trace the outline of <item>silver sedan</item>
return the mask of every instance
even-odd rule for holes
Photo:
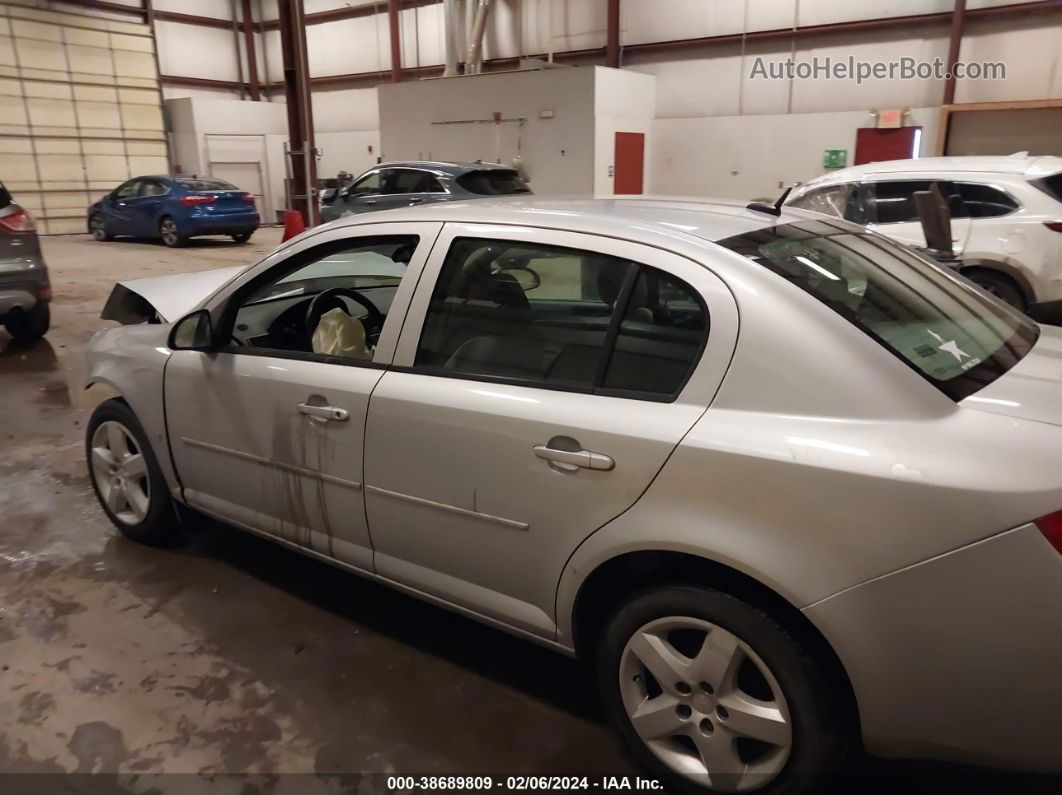
[[[103,315],[126,324],[99,332],[91,344],[88,381],[118,395],[97,407],[87,431],[88,469],[104,510],[124,535],[154,545],[180,540],[180,520],[203,513],[591,663],[598,672],[602,698],[633,755],[672,792],[803,791],[815,787],[853,744],[879,755],[957,760],[1035,770],[1062,769],[1058,740],[1062,695],[1062,332],[1041,326],[900,245],[843,221],[785,208],[778,216],[739,204],[649,200],[560,201],[522,199],[433,205],[356,217],[308,231],[247,268],[127,282],[116,286]]]

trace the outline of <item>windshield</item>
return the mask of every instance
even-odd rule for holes
[[[178,178],[176,181],[183,187],[189,190],[196,191],[226,191],[239,190],[235,186],[220,179],[203,177],[205,178]]]
[[[1030,350],[1039,333],[1038,327],[1025,316],[985,294],[962,279],[900,245],[849,223],[814,221],[778,226],[718,242],[768,269],[800,288],[871,336],[948,396],[958,401],[984,387],[1010,369]]]

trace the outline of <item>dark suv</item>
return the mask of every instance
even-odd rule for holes
[[[0,320],[15,339],[33,339],[41,337],[47,332],[50,322],[49,305],[51,294],[47,268],[42,257],[34,219],[14,201],[7,189],[0,182]]]
[[[406,161],[384,163],[371,169],[360,176],[348,187],[327,196],[321,210],[322,223],[341,217],[373,211],[441,201],[458,201],[485,197],[531,193],[530,189],[517,170],[506,166],[478,161],[470,162]]]

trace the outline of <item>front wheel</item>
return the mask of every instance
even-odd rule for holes
[[[9,314],[4,322],[6,328],[13,338],[17,340],[31,340],[38,339],[46,334],[50,326],[50,311],[48,303],[38,302],[31,310],[17,311]]]
[[[242,232],[231,235],[233,241],[237,244],[243,244],[247,242],[252,237],[253,232]]]
[[[104,402],[93,413],[86,432],[86,454],[90,478],[100,504],[107,516],[122,534],[136,541],[155,546],[165,546],[178,543],[183,539],[166,483],[145,433],[136,416],[124,402],[112,399]]]
[[[638,759],[673,793],[745,792],[800,793],[812,791],[841,757],[840,720],[829,699],[830,687],[810,656],[780,624],[759,609],[721,591],[685,586],[663,586],[635,596],[615,614],[601,639],[597,661],[599,682],[605,704],[621,734]]]
[[[170,217],[165,217],[160,221],[159,230],[161,240],[167,246],[172,248],[184,246],[188,239],[181,233],[175,221]]]
[[[93,238],[98,241],[108,241],[113,239],[113,235],[107,230],[105,220],[102,215],[97,213],[92,215],[89,220],[89,226],[90,232]]]

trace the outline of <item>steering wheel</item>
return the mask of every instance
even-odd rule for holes
[[[375,345],[384,324],[385,316],[370,300],[354,290],[343,287],[334,287],[320,292],[311,302],[307,310],[305,321],[305,337],[312,351],[312,337],[323,314],[337,307],[350,314],[341,297],[346,297],[361,305],[367,312],[367,318],[360,320],[365,327],[366,339],[369,343]]]

